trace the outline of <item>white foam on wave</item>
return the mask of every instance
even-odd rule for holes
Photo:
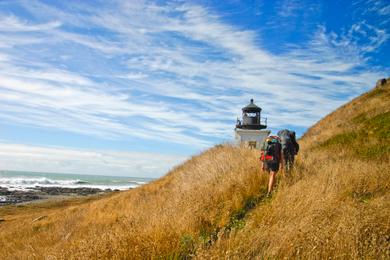
[[[142,185],[147,183],[148,182],[137,181],[133,182],[136,183],[138,185]]]
[[[128,180],[130,181],[126,181],[125,183],[129,184],[142,185],[147,183],[146,181],[142,181]],[[111,182],[116,183],[123,183],[125,182],[121,180],[114,180]]]
[[[124,185],[113,185],[95,184],[84,181],[79,179],[67,180],[58,180],[52,179],[45,177],[27,177],[20,176],[16,177],[0,177],[0,187],[4,187],[10,190],[32,190],[30,189],[37,186],[44,187],[52,187],[75,188],[96,188],[104,190],[105,189],[113,189],[124,190],[137,187],[141,185],[141,183],[128,183]]]
[[[5,185],[70,185],[75,184],[82,183],[85,181],[77,180],[55,180],[44,177],[9,177],[7,178],[0,178],[0,184]]]

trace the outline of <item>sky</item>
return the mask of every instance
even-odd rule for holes
[[[103,1],[36,1],[0,0],[0,170],[14,170],[126,176],[159,177],[176,165],[216,144],[233,140],[235,121],[252,97],[262,109],[262,116],[268,120],[268,128],[274,132],[283,128],[295,130],[299,136],[317,121],[344,103],[372,88],[377,80],[390,75],[390,1],[355,0],[351,1],[282,0],[170,1],[123,0]]]

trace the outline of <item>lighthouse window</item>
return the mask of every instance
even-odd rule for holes
[[[246,113],[246,116],[251,117],[256,117],[257,115],[257,113]]]
[[[248,143],[248,147],[251,148],[255,149],[256,147],[256,143],[257,145],[256,141],[249,141]]]

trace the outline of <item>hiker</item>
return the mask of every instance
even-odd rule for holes
[[[265,140],[261,149],[261,155],[260,159],[262,164],[262,170],[268,172],[269,176],[268,191],[267,196],[270,196],[271,192],[272,192],[275,181],[275,176],[278,171],[280,166],[283,170],[283,161],[282,150],[279,136],[269,136]]]
[[[295,133],[295,131],[293,131],[286,129],[282,129],[284,130],[280,130],[277,134],[281,141],[283,160],[284,158],[284,164],[286,172],[290,172],[293,166],[295,157],[297,154],[299,150],[299,145],[296,140]]]

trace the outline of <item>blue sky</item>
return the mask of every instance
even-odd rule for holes
[[[306,1],[302,0],[260,1],[205,1],[7,1],[0,1],[0,169],[156,177],[160,176],[175,165],[215,144],[232,140],[235,121],[243,106],[252,98],[263,110],[263,116],[268,118],[269,128],[274,131],[287,127],[301,134],[314,123],[339,106],[373,87],[377,79],[389,76],[390,3],[386,1]]]

